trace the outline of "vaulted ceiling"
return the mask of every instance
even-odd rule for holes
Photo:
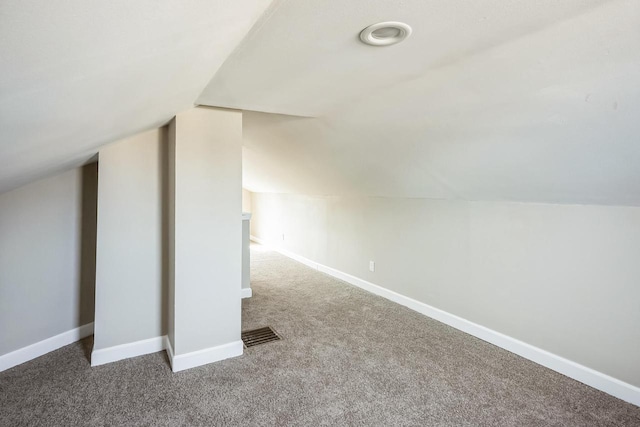
[[[113,1],[91,0],[46,1],[42,0],[2,0],[0,4],[0,192],[58,171],[81,164],[94,155],[100,146],[140,131],[164,125],[178,112],[190,108],[214,74],[270,4],[271,0],[117,0]]]
[[[460,199],[640,205],[640,1],[517,1],[491,0],[403,1],[365,0],[344,2],[290,1],[280,7],[225,63],[200,98],[201,103],[316,118],[251,113],[245,115],[245,184],[251,190],[316,194],[347,194],[392,197],[456,198]],[[358,41],[359,29],[383,20],[403,21],[413,26],[413,34],[405,42],[387,47],[370,47]]]
[[[44,2],[3,2],[1,7],[0,190],[88,157],[100,145],[137,131],[165,123],[172,115],[197,103],[245,110],[244,182],[249,190],[313,194],[443,198],[625,205],[640,205],[640,3],[636,0],[475,0],[362,0],[202,1],[184,2],[169,1],[103,2],[75,0],[66,11]],[[386,47],[370,47],[358,41],[359,30],[373,23],[386,20],[403,21],[414,27],[412,36],[403,43]]]

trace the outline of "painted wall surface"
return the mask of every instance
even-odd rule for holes
[[[95,253],[95,199],[97,179],[97,168],[95,163],[26,185],[0,195],[0,356],[94,321],[93,316]]]
[[[242,211],[245,212],[252,212],[251,201],[251,195],[252,193],[248,190],[244,188],[242,190]]]
[[[250,289],[250,229],[251,219],[243,219],[242,226],[242,261],[242,289]],[[252,192],[244,188],[242,190],[242,209],[243,213],[252,213],[252,208],[251,202],[252,196]]]
[[[163,221],[163,172],[166,153],[166,129],[162,128],[143,133],[106,147],[99,152],[99,181],[98,206],[96,296],[94,350],[105,348],[160,336],[166,334],[166,288],[163,275],[163,243],[165,227]]]
[[[167,267],[166,271],[167,275],[167,337],[172,348],[175,349],[175,161],[176,139],[176,122],[174,118],[167,127],[167,152],[165,182],[167,191],[165,196],[166,232],[167,241],[165,251],[167,257],[166,261]]]
[[[243,214],[242,227],[242,289],[250,289],[250,271],[251,267],[250,254],[250,219],[245,219]]]
[[[384,287],[609,375],[636,386],[640,386],[640,285],[640,208],[575,205],[559,205],[354,197],[315,197],[277,194],[253,193],[252,234],[292,252]],[[375,261],[375,272],[369,272],[369,260]]]
[[[169,129],[176,133],[170,139],[175,138],[175,231],[175,263],[173,323],[174,333],[173,351],[178,355],[206,349],[240,340],[241,316],[241,256],[242,160],[241,156],[242,136],[242,113],[237,111],[207,108],[194,108],[176,116]]]

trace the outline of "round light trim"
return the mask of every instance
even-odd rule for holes
[[[389,22],[382,22],[371,25],[362,30],[360,34],[361,41],[372,46],[386,46],[398,43],[411,36],[412,30],[410,26],[404,23],[391,21]]]

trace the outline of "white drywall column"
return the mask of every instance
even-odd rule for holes
[[[177,371],[242,354],[242,343],[240,339],[241,317],[241,175],[242,113],[238,111],[198,107],[176,116],[169,127],[169,198],[169,208],[170,248],[169,259],[174,259],[173,270],[169,272],[169,355],[173,370]]]
[[[164,159],[166,155],[166,127],[142,133],[104,148],[99,152],[98,189],[98,206],[95,325],[92,365],[97,365],[125,358],[162,350],[163,342],[162,336],[166,333],[166,287],[163,276],[163,187]]]

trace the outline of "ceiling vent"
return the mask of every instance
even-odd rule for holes
[[[404,40],[410,36],[412,31],[411,27],[405,23],[389,21],[391,22],[382,22],[371,25],[362,30],[360,34],[361,41],[372,46],[386,46],[398,43]]]

